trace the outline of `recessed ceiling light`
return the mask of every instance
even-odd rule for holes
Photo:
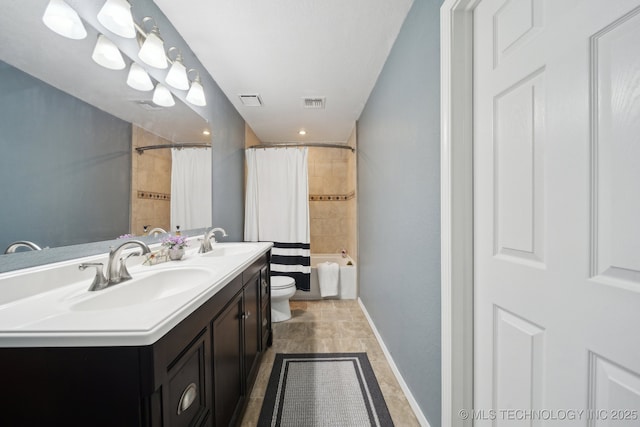
[[[205,129],[202,133],[204,133],[202,134],[206,136],[210,135],[210,131]]]
[[[299,135],[306,135],[306,131],[303,129],[302,128],[299,132],[298,131]]]

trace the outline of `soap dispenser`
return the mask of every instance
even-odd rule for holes
[[[178,225],[176,226],[176,230],[175,234],[176,236],[180,236],[181,235],[180,226]]]

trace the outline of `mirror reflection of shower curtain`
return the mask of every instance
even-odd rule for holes
[[[308,291],[310,287],[310,236],[308,190],[308,148],[271,148],[269,149],[246,149],[247,171],[247,182],[245,212],[245,241],[266,241],[275,242],[272,251],[271,269],[272,275],[282,275],[295,278],[297,289]]]
[[[177,225],[182,230],[210,227],[212,222],[212,154],[209,148],[174,149],[172,151],[171,192],[171,230],[175,232]]]

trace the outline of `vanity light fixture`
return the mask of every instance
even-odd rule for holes
[[[147,73],[140,65],[135,62],[132,62],[128,75],[127,80],[127,85],[134,89],[141,91],[149,91],[154,89],[153,83],[151,79]]]
[[[164,69],[168,67],[166,55],[164,49],[164,42],[160,36],[158,28],[156,25],[152,17],[145,17],[143,20],[143,25],[149,21],[153,21],[153,26],[150,32],[146,34],[146,38],[141,47],[138,55],[141,60],[148,65],[160,69]]]
[[[171,107],[175,105],[175,101],[171,93],[168,88],[160,83],[158,83],[154,91],[152,100],[156,104],[163,107]]]
[[[136,38],[136,31],[131,11],[131,4],[126,0],[107,0],[99,12],[97,16],[98,21],[106,28],[113,33],[125,38]]]
[[[186,68],[182,62],[183,58],[179,50],[175,47],[171,47],[168,52],[170,55],[173,50],[178,52],[173,62],[165,79],[166,83],[176,89],[185,90],[189,90],[189,81]]]
[[[120,70],[124,69],[126,65],[122,56],[116,45],[103,34],[99,34],[96,45],[92,54],[92,58],[95,62],[104,67],[113,70]]]
[[[76,11],[63,0],[50,0],[45,10],[42,20],[47,27],[58,34],[68,38],[77,40],[84,39],[87,35],[86,29],[82,23],[79,16]]]
[[[186,96],[186,100],[192,104],[198,106],[206,106],[206,101],[203,87],[200,80],[199,73],[195,69],[191,69],[187,72],[195,71],[196,75],[195,79],[191,82],[191,86]]]

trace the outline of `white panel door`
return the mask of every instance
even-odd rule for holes
[[[539,425],[640,426],[640,0],[480,0],[474,11],[474,402],[476,425]]]

